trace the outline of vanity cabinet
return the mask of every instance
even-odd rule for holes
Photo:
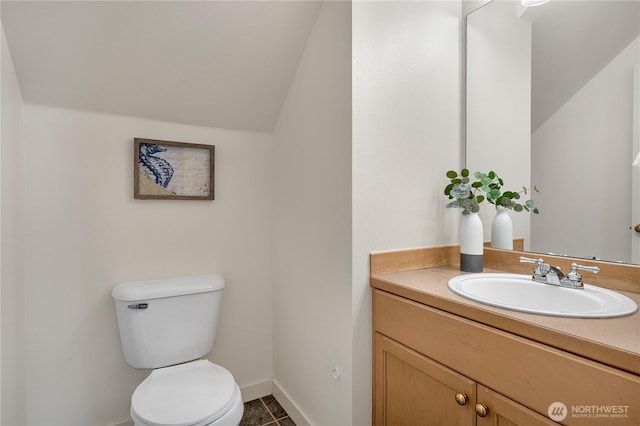
[[[477,420],[477,426],[513,426],[517,425],[524,426],[548,426],[553,425],[557,426],[558,424],[518,403],[484,386],[477,384],[477,402],[476,406]],[[485,410],[484,413],[479,412],[478,403]]]
[[[374,339],[375,351],[375,376],[376,384],[374,425],[447,425],[510,426],[514,425],[529,426],[558,426],[556,423],[482,385],[376,332]]]
[[[548,426],[560,424],[571,425],[636,425],[640,416],[640,380],[638,376],[453,314],[374,288],[373,293],[373,375],[373,425],[476,425],[480,426],[499,425]],[[579,415],[594,407],[613,407],[619,415],[616,419]],[[549,405],[560,401],[567,409],[566,418],[558,423],[547,418]],[[576,406],[581,413],[570,411]]]
[[[475,382],[408,348],[376,332],[374,338],[375,360],[375,425],[471,425],[475,414],[473,409],[476,390]],[[456,402],[456,398],[462,398],[461,405]]]

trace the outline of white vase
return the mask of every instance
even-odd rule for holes
[[[513,225],[507,209],[503,208],[496,208],[496,214],[492,222],[491,231],[491,247],[500,249],[513,250]]]
[[[483,268],[483,226],[480,218],[476,212],[470,214],[461,216],[460,229],[460,267],[461,271],[470,272],[482,272]]]

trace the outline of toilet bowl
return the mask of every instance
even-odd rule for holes
[[[154,370],[136,389],[131,399],[130,415],[136,426],[150,425],[193,426],[216,425],[226,426],[239,424],[243,413],[243,405],[240,390],[228,370],[207,360],[199,360]]]

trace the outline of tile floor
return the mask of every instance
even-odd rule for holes
[[[286,412],[271,394],[264,397],[244,403],[244,413],[241,421],[240,426],[295,426],[295,423],[291,420]]]

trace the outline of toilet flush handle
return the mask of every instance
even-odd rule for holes
[[[133,309],[137,310],[146,309],[148,308],[148,304],[146,303],[140,303],[138,304],[131,304],[127,306],[129,310],[130,309]]]

